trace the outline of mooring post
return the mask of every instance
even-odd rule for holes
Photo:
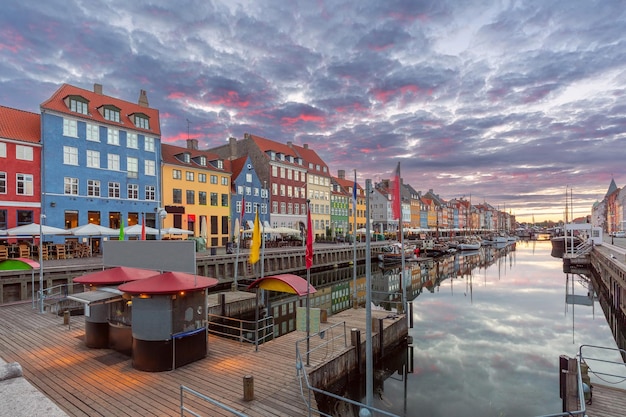
[[[254,380],[252,375],[245,375],[243,378],[243,387],[244,401],[252,401],[254,398]]]
[[[356,355],[357,367],[359,373],[362,373],[362,363],[361,340],[361,334],[359,328],[351,328],[351,344],[355,347],[356,351]]]

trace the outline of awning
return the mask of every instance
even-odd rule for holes
[[[307,294],[307,281],[299,276],[291,274],[281,274],[279,275],[269,276],[258,279],[249,285],[247,289],[257,288],[274,291],[295,294],[299,296],[303,296]],[[308,293],[312,294],[316,292],[316,290],[312,285],[308,285]]]
[[[69,295],[66,297],[70,300],[76,301],[88,305],[93,305],[109,303],[118,301],[122,299],[122,292],[116,289],[112,288],[102,288],[98,290]]]

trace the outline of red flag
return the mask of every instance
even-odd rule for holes
[[[398,163],[394,178],[391,185],[391,193],[392,215],[393,219],[401,220],[401,199],[400,186],[401,188],[400,179],[400,161]]]
[[[305,256],[306,264],[306,268],[307,270],[311,268],[313,263],[313,232],[311,219],[310,208],[309,204],[307,204],[307,227],[306,250]]]
[[[142,216],[142,221],[141,236],[141,240],[146,240],[146,234],[145,223],[145,219],[143,215]]]

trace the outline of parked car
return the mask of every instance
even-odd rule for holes
[[[617,231],[616,233],[615,231],[614,237],[619,238],[625,238],[626,236],[626,231]]]

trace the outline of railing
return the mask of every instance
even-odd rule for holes
[[[186,412],[193,415],[197,417],[201,417],[201,414],[196,413],[185,405],[185,393],[188,393],[199,399],[210,403],[230,413],[235,416],[242,417],[247,417],[247,415],[237,411],[230,407],[220,402],[198,392],[183,385],[180,385],[180,417],[184,416]]]
[[[58,285],[49,287],[38,293],[38,297],[41,296],[41,300],[37,299],[38,303],[43,303],[40,305],[47,305],[50,307],[50,311],[54,313],[59,312],[58,307],[59,303],[66,301],[66,298],[69,294],[69,288],[74,286],[76,284],[60,284]],[[82,307],[82,304],[74,302],[72,302],[72,307]]]
[[[306,370],[310,356],[317,351],[335,342],[337,340],[343,339],[345,349],[347,346],[347,332],[345,322],[341,322],[319,332],[311,335],[307,338],[300,339],[296,343],[296,369],[301,391],[302,398],[307,406],[310,416],[313,412],[321,416],[332,417],[331,415],[325,413],[320,410],[313,407],[311,396],[313,392],[318,393],[333,398],[338,401],[346,402],[360,408],[360,415],[399,417],[396,415],[364,404],[315,387],[310,384]],[[336,336],[326,337],[326,335],[332,334],[333,327],[343,326],[343,333]],[[327,339],[321,343],[317,343],[315,347],[310,348],[310,342]],[[308,348],[304,350],[304,356],[300,347],[301,343],[306,343]],[[306,357],[307,366],[303,361],[303,356]],[[364,410],[368,410],[370,414],[366,414]],[[305,389],[307,390],[306,396]]]
[[[227,338],[235,339],[240,341],[257,345],[266,341],[271,340],[274,336],[274,320],[273,316],[269,316],[262,318],[257,321],[244,320],[223,316],[212,314],[208,314],[208,332],[212,334]]]
[[[538,416],[541,417],[560,417],[583,416],[587,416],[586,411],[585,391],[592,393],[592,387],[583,384],[583,367],[587,368],[587,372],[595,375],[606,383],[618,383],[626,380],[626,365],[622,362],[613,361],[591,355],[584,352],[593,349],[605,351],[611,351],[620,353],[623,359],[626,358],[626,351],[618,348],[610,348],[592,345],[580,345],[577,361],[577,391],[579,410],[571,411],[565,411],[560,413]],[[623,373],[619,374],[610,373],[593,369],[590,365],[592,364],[617,365],[622,369]],[[615,378],[618,380],[614,382],[604,379],[606,377]]]

